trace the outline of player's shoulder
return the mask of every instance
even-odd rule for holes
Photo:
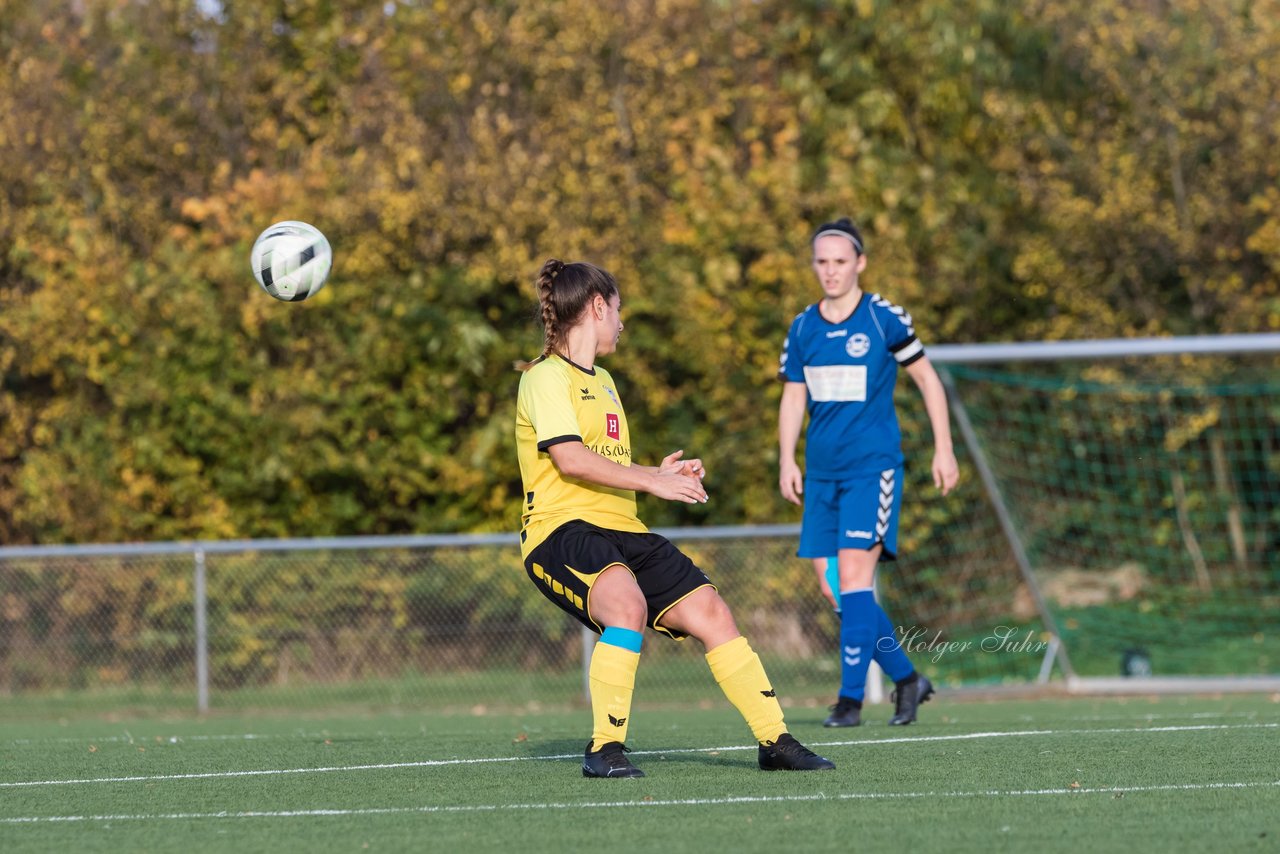
[[[795,315],[791,324],[791,332],[796,335],[803,335],[807,328],[813,328],[815,319],[818,315],[819,309],[819,303],[812,303],[803,310]]]
[[[544,387],[557,384],[563,384],[566,375],[562,361],[554,357],[540,356],[532,365],[522,373],[520,384],[521,389],[529,388]]]
[[[894,319],[910,330],[913,326],[913,321],[911,316],[902,306],[895,303],[880,294],[870,294],[869,306],[873,314],[879,318],[889,320]]]
[[[538,359],[528,373],[541,377],[553,376],[557,377],[568,376],[570,372],[570,365],[559,355],[553,354],[548,356],[543,356]]]
[[[607,369],[597,364],[595,367],[597,382],[605,391],[610,401],[616,406],[622,408],[619,387]]]

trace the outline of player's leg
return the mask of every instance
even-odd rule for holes
[[[848,590],[846,583],[853,584],[853,597],[847,600],[842,597],[842,608],[855,607],[859,612],[858,620],[874,622],[873,656],[883,670],[894,682],[895,713],[889,721],[890,725],[903,725],[915,721],[918,706],[932,695],[934,689],[928,679],[917,674],[910,660],[898,641],[890,618],[875,598],[873,584],[877,565],[896,560],[898,528],[903,494],[902,467],[882,471],[876,480],[874,506],[875,515],[871,529],[880,547],[878,560],[868,565],[860,560],[851,578],[847,577],[843,558],[841,562],[841,590]],[[866,506],[859,497],[857,507],[864,513]]]
[[[833,556],[813,559],[813,564],[821,593],[827,600],[837,615],[840,613],[838,559]]]
[[[677,638],[691,636],[702,642],[709,668],[728,699],[740,712],[760,745],[759,764],[764,770],[825,770],[834,768],[834,764],[804,747],[787,732],[782,710],[773,687],[758,656],[738,630],[729,607],[699,569],[675,547],[663,539],[638,563],[637,578],[649,599],[653,628]]]
[[[593,719],[593,731],[584,756],[583,775],[589,777],[638,777],[644,774],[625,757],[625,746],[636,673],[639,661],[643,628],[647,613],[647,602],[609,532],[583,522],[570,522],[558,529],[532,552],[526,561],[527,573],[547,598],[602,636],[593,650],[588,677]]]
[[[840,619],[840,650],[841,684],[836,704],[824,725],[830,727],[859,726],[868,670],[874,655],[879,626],[874,609],[876,605],[872,585],[876,563],[879,559],[881,547],[878,543],[870,548],[842,548],[838,551]]]
[[[703,644],[707,661],[713,675],[729,700],[742,714],[759,743],[774,743],[786,730],[783,712],[758,656],[738,630],[728,607],[713,586],[704,586],[672,606],[662,618],[662,625],[697,639]]]
[[[630,569],[621,564],[614,564],[599,573],[591,587],[588,614],[602,629],[601,636],[594,648],[589,668],[588,678],[593,714],[593,732],[589,751],[598,753],[609,743],[625,744],[647,610],[645,599]]]
[[[919,675],[898,639],[892,622],[878,601],[874,607],[879,628],[876,641],[874,659],[895,684],[893,699],[895,703],[895,713],[889,722],[892,726],[910,723],[916,719],[916,707],[933,694],[932,684],[924,677]]]
[[[821,584],[825,584],[831,590],[833,606],[841,616],[839,655],[842,676],[840,693],[823,725],[830,727],[859,726],[863,689],[853,690],[849,685],[855,677],[849,670],[861,662],[863,641],[857,638],[859,627],[847,620],[843,612],[842,591],[852,589],[845,584],[852,584],[854,571],[851,564],[843,581],[839,573],[828,575],[826,561],[829,556],[838,555],[847,536],[859,531],[866,534],[864,546],[874,545],[872,518],[859,519],[860,529],[847,518],[848,510],[842,507],[842,500],[848,489],[846,483],[810,478],[805,480],[805,498],[798,556],[812,559]],[[847,562],[855,559],[853,550],[846,548],[851,554],[843,560]],[[869,505],[861,509],[864,515],[872,510]],[[865,680],[865,667],[861,672]]]
[[[875,608],[879,626],[873,659],[890,678],[897,682],[909,676],[915,670],[898,640],[893,626],[878,600]],[[826,597],[832,601],[837,615],[842,611],[839,602],[829,591],[834,591],[837,596],[840,589],[839,572],[839,562],[837,556],[823,559],[815,559],[814,564]]]

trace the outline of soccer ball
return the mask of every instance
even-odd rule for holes
[[[322,288],[331,269],[332,255],[330,244],[320,231],[308,223],[297,221],[281,221],[267,228],[256,239],[251,252],[251,265],[255,278],[267,293],[281,301],[301,301],[314,294]]]

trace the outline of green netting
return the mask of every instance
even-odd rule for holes
[[[998,369],[954,365],[950,370],[999,485],[1078,674],[1119,675],[1127,656],[1139,655],[1159,675],[1259,674],[1280,671],[1280,556],[1280,374],[1277,357],[1165,357],[1082,363],[1027,364]]]

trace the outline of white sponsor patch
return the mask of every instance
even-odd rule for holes
[[[867,367],[863,365],[833,365],[831,366],[806,366],[804,370],[806,385],[813,400],[821,402],[836,401],[865,401],[867,394]]]

